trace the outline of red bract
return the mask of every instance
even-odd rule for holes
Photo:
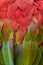
[[[37,22],[39,28],[40,27],[43,26],[43,0],[0,0],[0,19],[3,19],[4,22],[6,21],[4,19],[8,18],[8,19],[10,19],[10,20],[7,20],[7,22],[9,22],[9,23],[7,23],[9,27],[10,26],[12,28],[13,31],[17,30],[19,26],[19,30],[18,30],[18,38],[20,40],[23,38],[24,35],[24,33],[26,30],[29,24],[33,21],[35,22]],[[4,27],[3,28],[6,28],[7,25],[6,25],[6,23],[4,23]],[[9,21],[10,21],[10,22]]]

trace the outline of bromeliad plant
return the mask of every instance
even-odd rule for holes
[[[40,62],[40,63],[41,64],[39,65],[43,65],[40,61],[40,60],[41,58],[41,50],[42,52],[42,56],[43,54],[43,0],[0,0],[0,42],[1,40],[0,45],[1,45],[0,48],[1,46],[0,53],[0,58],[1,56],[0,60],[0,64],[3,65],[1,64],[6,65],[14,65],[12,54],[10,45],[11,45],[9,42],[12,38],[13,42],[13,44],[11,44],[15,46],[14,47],[16,47],[16,44],[17,46],[21,44],[22,41],[23,48],[20,54],[17,56],[15,61],[17,62],[14,64],[19,65],[38,65],[39,63]],[[13,51],[16,51],[16,48],[13,49],[15,50]],[[15,53],[16,55],[16,52]]]

